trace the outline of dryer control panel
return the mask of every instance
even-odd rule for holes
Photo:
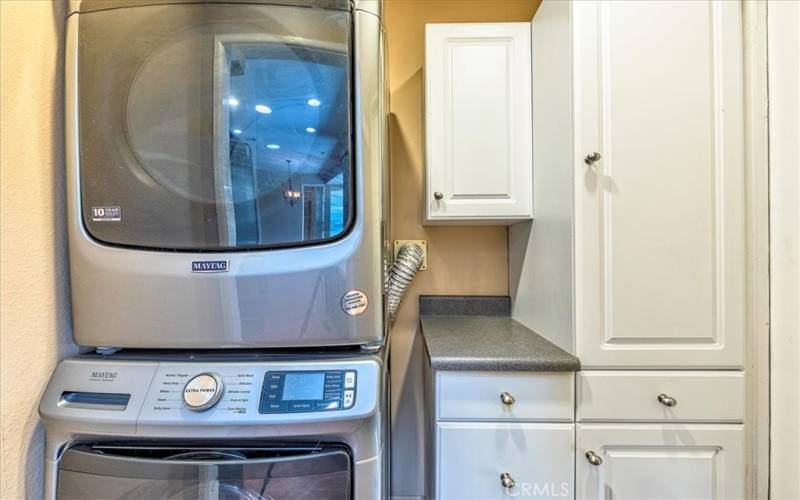
[[[323,371],[268,371],[265,376],[259,411],[263,413],[324,412],[351,408],[355,403],[357,370],[325,370]]]

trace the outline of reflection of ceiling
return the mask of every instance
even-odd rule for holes
[[[349,150],[348,88],[347,59],[343,54],[272,44],[258,46],[240,44],[227,46],[230,65],[230,97],[236,99],[225,101],[230,110],[230,129],[242,132],[234,136],[253,144],[257,169],[286,171],[286,160],[291,160],[293,172],[318,175],[327,181],[342,171],[342,159]],[[256,105],[266,106],[272,111],[267,114],[256,111]],[[308,105],[308,99],[318,99],[319,106]],[[270,149],[266,145],[277,145],[280,149]],[[316,130],[312,133],[306,131],[309,127]]]

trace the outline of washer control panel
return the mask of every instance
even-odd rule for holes
[[[183,401],[187,408],[194,411],[204,411],[213,407],[220,399],[224,391],[224,385],[221,377],[213,373],[201,373],[191,378],[186,384],[183,389]]]
[[[380,359],[371,355],[349,358],[323,358],[258,361],[221,361],[207,362],[76,359],[62,361],[49,384],[39,410],[48,418],[70,420],[90,432],[131,433],[147,428],[169,436],[181,436],[188,431],[200,436],[214,429],[215,435],[239,435],[249,425],[265,430],[273,425],[314,423],[371,417],[380,405],[386,374]]]
[[[355,404],[357,380],[357,370],[330,370],[308,371],[267,371],[263,384],[259,412],[263,414],[323,412],[349,409]]]

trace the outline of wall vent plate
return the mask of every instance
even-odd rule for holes
[[[394,257],[396,258],[400,249],[403,246],[407,244],[417,244],[422,249],[423,253],[423,261],[419,271],[427,270],[427,247],[426,240],[394,240]]]

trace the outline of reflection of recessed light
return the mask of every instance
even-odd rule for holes
[[[318,107],[321,105],[321,101],[315,98],[312,98],[307,100],[307,104],[310,106],[314,107]]]
[[[264,114],[268,114],[272,113],[272,109],[269,106],[261,104],[259,104],[255,106],[255,110],[260,113]]]
[[[280,146],[277,144],[267,144],[266,148],[274,150],[280,149]]]
[[[309,133],[315,133],[316,131],[316,129],[312,127],[308,127],[304,130]]]
[[[239,105],[240,103],[238,99],[232,96],[227,99],[227,103],[232,107],[235,107]]]
[[[232,130],[233,134],[234,134],[238,135],[242,133],[242,130],[240,129],[234,129]]]

